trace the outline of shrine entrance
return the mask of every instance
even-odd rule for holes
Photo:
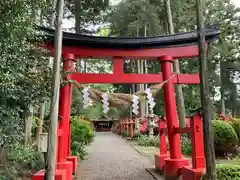
[[[92,119],[92,121],[94,125],[95,131],[98,132],[106,132],[111,130],[113,123],[113,121],[115,120],[104,117],[102,117],[98,119]]]
[[[195,159],[201,163],[194,167],[189,167],[189,159],[183,158],[180,145],[180,133],[188,133],[189,129],[183,129],[179,128],[174,91],[174,85],[181,84],[200,84],[199,74],[177,74],[173,72],[172,65],[175,59],[198,57],[197,32],[178,33],[180,34],[144,38],[140,37],[132,38],[95,37],[63,32],[63,46],[62,50],[63,64],[63,69],[69,73],[66,78],[69,80],[74,81],[80,84],[103,83],[110,84],[157,84],[167,82],[163,85],[166,120],[166,128],[160,133],[161,139],[164,132],[167,132],[169,144],[169,152],[162,148],[156,158],[156,169],[163,171],[165,179],[176,179],[182,174],[186,180],[193,180],[196,175],[204,171],[204,157],[201,152],[199,157],[195,157],[200,154],[192,154]],[[72,174],[76,173],[77,165],[77,157],[70,156],[70,113],[72,86],[71,82],[63,85],[60,90],[59,115],[59,121],[56,172],[56,180],[70,180],[72,179]],[[113,62],[113,74],[108,74],[80,73],[75,71],[74,66],[76,58],[110,58]],[[159,62],[161,66],[161,73],[157,74],[133,74],[135,73],[126,74],[123,69],[125,59],[150,60],[154,60]],[[46,37],[44,47],[50,50],[53,55],[54,30],[46,28],[41,28]],[[206,45],[219,36],[219,31],[213,30],[206,30]],[[44,170],[34,174],[32,180],[44,180]],[[196,140],[196,133],[200,127],[196,128],[196,124],[193,123],[192,130],[193,139]],[[183,169],[185,167],[185,171],[179,171]]]

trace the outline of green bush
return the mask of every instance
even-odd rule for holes
[[[137,130],[135,130],[134,133],[133,139],[136,140],[141,136],[141,133]]]
[[[217,180],[239,180],[240,178],[240,167],[239,165],[223,164],[219,164],[216,166],[217,176]],[[207,177],[205,173],[202,178],[202,180],[207,180]]]
[[[240,119],[232,119],[230,122],[230,123],[234,129],[238,136],[239,139],[240,137]]]
[[[126,131],[122,131],[122,135],[121,133],[122,137],[128,137],[128,132]]]
[[[160,143],[159,136],[154,136],[151,138],[146,135],[141,135],[137,140],[137,144],[140,146],[150,146],[159,147],[160,145]]]
[[[185,135],[182,135],[181,138],[181,149],[183,154],[186,155],[190,155],[192,152],[192,146],[191,139]]]
[[[87,153],[86,154],[85,146],[89,144],[93,141],[94,137],[94,134],[93,129],[90,123],[83,120],[84,121],[82,121],[77,118],[71,118],[71,151],[72,155],[76,155],[80,157],[82,159],[84,159]]]
[[[28,176],[32,173],[30,172],[35,172],[41,169],[43,169],[45,164],[43,154],[38,152],[34,149],[30,147],[28,148],[24,148],[24,146],[18,143],[17,142],[10,150],[8,156],[8,160],[6,168],[2,168],[0,171],[0,180],[4,179],[4,178],[8,180],[13,180],[24,179],[22,178]]]
[[[238,138],[236,133],[234,129],[231,125],[230,123],[224,121],[218,120],[213,120],[212,123],[214,134],[214,138],[215,150],[217,155],[222,155],[226,153],[235,153],[237,149]]]
[[[44,158],[42,153],[38,152],[31,147],[26,148],[22,145],[20,144],[16,144],[10,152],[8,158],[8,159],[10,162],[24,165],[24,164],[28,166],[30,169],[34,169],[38,170],[39,169],[44,168]]]

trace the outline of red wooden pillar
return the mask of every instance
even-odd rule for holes
[[[71,156],[71,126],[70,119],[71,111],[72,95],[72,85],[73,87],[72,83],[70,83],[68,84],[69,88],[69,97],[68,114],[68,136],[65,138],[67,139],[66,144],[67,149],[66,156],[67,160],[71,162],[72,162],[73,166],[73,174],[76,174],[77,170],[77,160],[78,160],[77,156]],[[67,57],[64,57],[69,61],[68,64],[69,67],[68,67],[71,72],[74,72],[75,70],[75,64],[74,66],[75,59],[74,55],[70,54],[69,53]]]
[[[175,97],[174,86],[174,82],[172,77],[173,71],[172,72],[173,57],[169,56],[164,56],[160,57],[163,80],[168,80],[168,82],[164,85],[163,89],[164,95],[164,101],[166,114],[166,118],[168,134],[169,146],[170,158],[165,159],[165,175],[166,179],[176,179],[178,178],[180,174],[180,170],[183,165],[188,165],[189,163],[188,159],[186,159],[182,158],[181,148],[180,141],[180,134],[175,132],[175,128],[179,126],[177,113]]]
[[[66,171],[67,179],[72,179],[73,170],[76,163],[74,165],[74,162],[70,159],[68,162],[69,142],[70,122],[70,117],[71,97],[72,85],[68,83],[60,87],[59,111],[59,129],[61,133],[58,140],[58,155],[57,168],[60,169],[65,169]],[[71,71],[73,67],[74,55],[72,54],[67,54],[63,56],[63,70],[66,72]]]

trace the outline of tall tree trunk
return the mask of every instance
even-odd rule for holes
[[[38,151],[40,148],[40,136],[42,132],[44,120],[45,104],[45,102],[43,102],[40,104],[39,113],[40,115],[38,124],[37,125],[36,135],[37,143]]]
[[[32,130],[33,113],[34,109],[32,105],[29,105],[27,111],[26,110],[25,121],[25,140],[24,145],[25,147],[29,146],[32,142],[32,134],[31,130]],[[41,10],[40,10],[35,7],[33,7],[32,12],[32,18],[34,19],[34,23],[36,24],[40,24],[40,18]],[[37,63],[37,59],[34,63],[34,65],[32,69],[30,70],[34,73],[36,73],[37,69],[36,67]]]
[[[146,59],[144,62],[144,68],[145,66],[144,70],[145,72],[143,73],[148,74],[148,70],[147,61]],[[145,110],[146,114],[150,114],[149,113],[148,101],[145,102],[145,107],[146,109]],[[144,29],[144,37],[147,37],[147,24],[145,24]],[[145,87],[143,88],[147,89],[148,88],[148,84],[145,84]]]
[[[56,152],[57,139],[58,117],[59,101],[60,79],[60,68],[62,52],[62,26],[63,12],[64,0],[58,0],[56,11],[57,13],[56,20],[55,35],[54,50],[55,48],[54,55],[53,75],[52,80],[52,95],[50,113],[50,124],[48,140],[48,151],[46,169],[46,179],[49,180],[53,180],[56,178],[54,177],[56,166]]]
[[[132,108],[133,107],[129,106],[130,118],[132,118]],[[130,94],[134,93],[133,92],[131,88],[130,90]]]
[[[76,33],[80,33],[80,29],[81,17],[81,2],[82,1],[78,0],[73,1],[75,2],[75,29]]]
[[[81,11],[80,7],[81,5],[81,1],[79,0],[75,0],[75,32],[80,34],[81,32],[80,26],[81,20]],[[77,71],[80,72],[81,70],[81,59],[77,59],[76,62],[77,67]],[[84,62],[85,64],[85,61]]]
[[[139,74],[143,74],[144,66],[144,61],[142,60],[137,60],[137,66],[138,72]],[[140,102],[140,116],[143,118],[145,115],[145,102]],[[138,84],[138,91],[140,90],[144,90],[144,84]],[[139,36],[139,26],[137,26],[137,36]]]
[[[177,105],[179,120],[180,127],[185,127],[185,107],[183,94],[182,87],[181,85],[175,85],[175,89],[177,98]],[[165,0],[165,7],[167,14],[167,18],[169,34],[174,34],[174,30],[172,16],[170,1],[171,0]],[[175,73],[180,73],[179,61],[177,60],[175,60],[173,65]]]
[[[201,100],[202,108],[203,120],[204,142],[205,159],[207,179],[210,180],[216,180],[216,165],[215,158],[214,141],[212,127],[211,122],[212,116],[211,101],[209,88],[208,63],[206,56],[207,52],[207,48],[205,43],[204,20],[204,7],[203,3],[205,3],[201,0],[196,0],[196,12],[197,18],[198,40],[199,55],[200,61],[200,78]]]
[[[235,83],[232,88],[232,93],[231,98],[232,106],[234,113],[234,117],[236,118],[240,118],[240,108],[238,103],[237,102],[238,97],[237,92],[237,87]]]
[[[25,137],[24,146],[27,147],[31,144],[32,140],[32,134],[31,132],[32,128],[33,112],[33,106],[31,105],[29,105],[26,113],[25,120]]]
[[[146,112],[145,113],[146,107],[146,103],[144,102],[140,102],[140,105],[141,117],[144,117]],[[140,74],[143,74],[144,72],[144,61],[142,60],[140,60]],[[140,90],[143,91],[144,91],[144,84],[140,84]]]
[[[56,18],[56,8],[57,0],[53,0],[52,5],[52,12],[50,22],[50,27],[53,28],[54,27],[54,23]]]
[[[221,99],[220,103],[221,101],[220,108],[220,113],[222,113],[226,114],[226,110],[225,103],[224,94],[223,79],[223,69],[222,65],[223,66],[221,62],[219,62],[220,76],[219,78],[220,82],[219,80],[220,84],[220,89]]]
[[[45,106],[45,101],[43,102],[38,106],[40,107],[39,110],[40,111],[39,113],[40,115],[38,123],[37,121],[36,133],[37,147],[39,151],[40,147],[40,135],[42,132],[43,122],[44,118]],[[40,20],[41,15],[41,11],[36,10],[34,11],[35,13],[34,18],[36,23],[39,24],[41,24],[41,18]],[[55,13],[52,13],[51,19],[51,23],[54,24]],[[51,63],[49,57],[49,64]]]

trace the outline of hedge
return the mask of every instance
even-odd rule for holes
[[[223,164],[219,164],[216,166],[217,180],[239,180],[240,178],[240,167],[239,165]],[[202,180],[207,180],[207,177],[205,173],[202,178]]]
[[[234,129],[231,125],[230,123],[224,121],[218,120],[213,120],[212,123],[214,134],[214,140],[216,155],[223,155],[226,153],[236,153],[237,149],[238,139],[238,137]]]

